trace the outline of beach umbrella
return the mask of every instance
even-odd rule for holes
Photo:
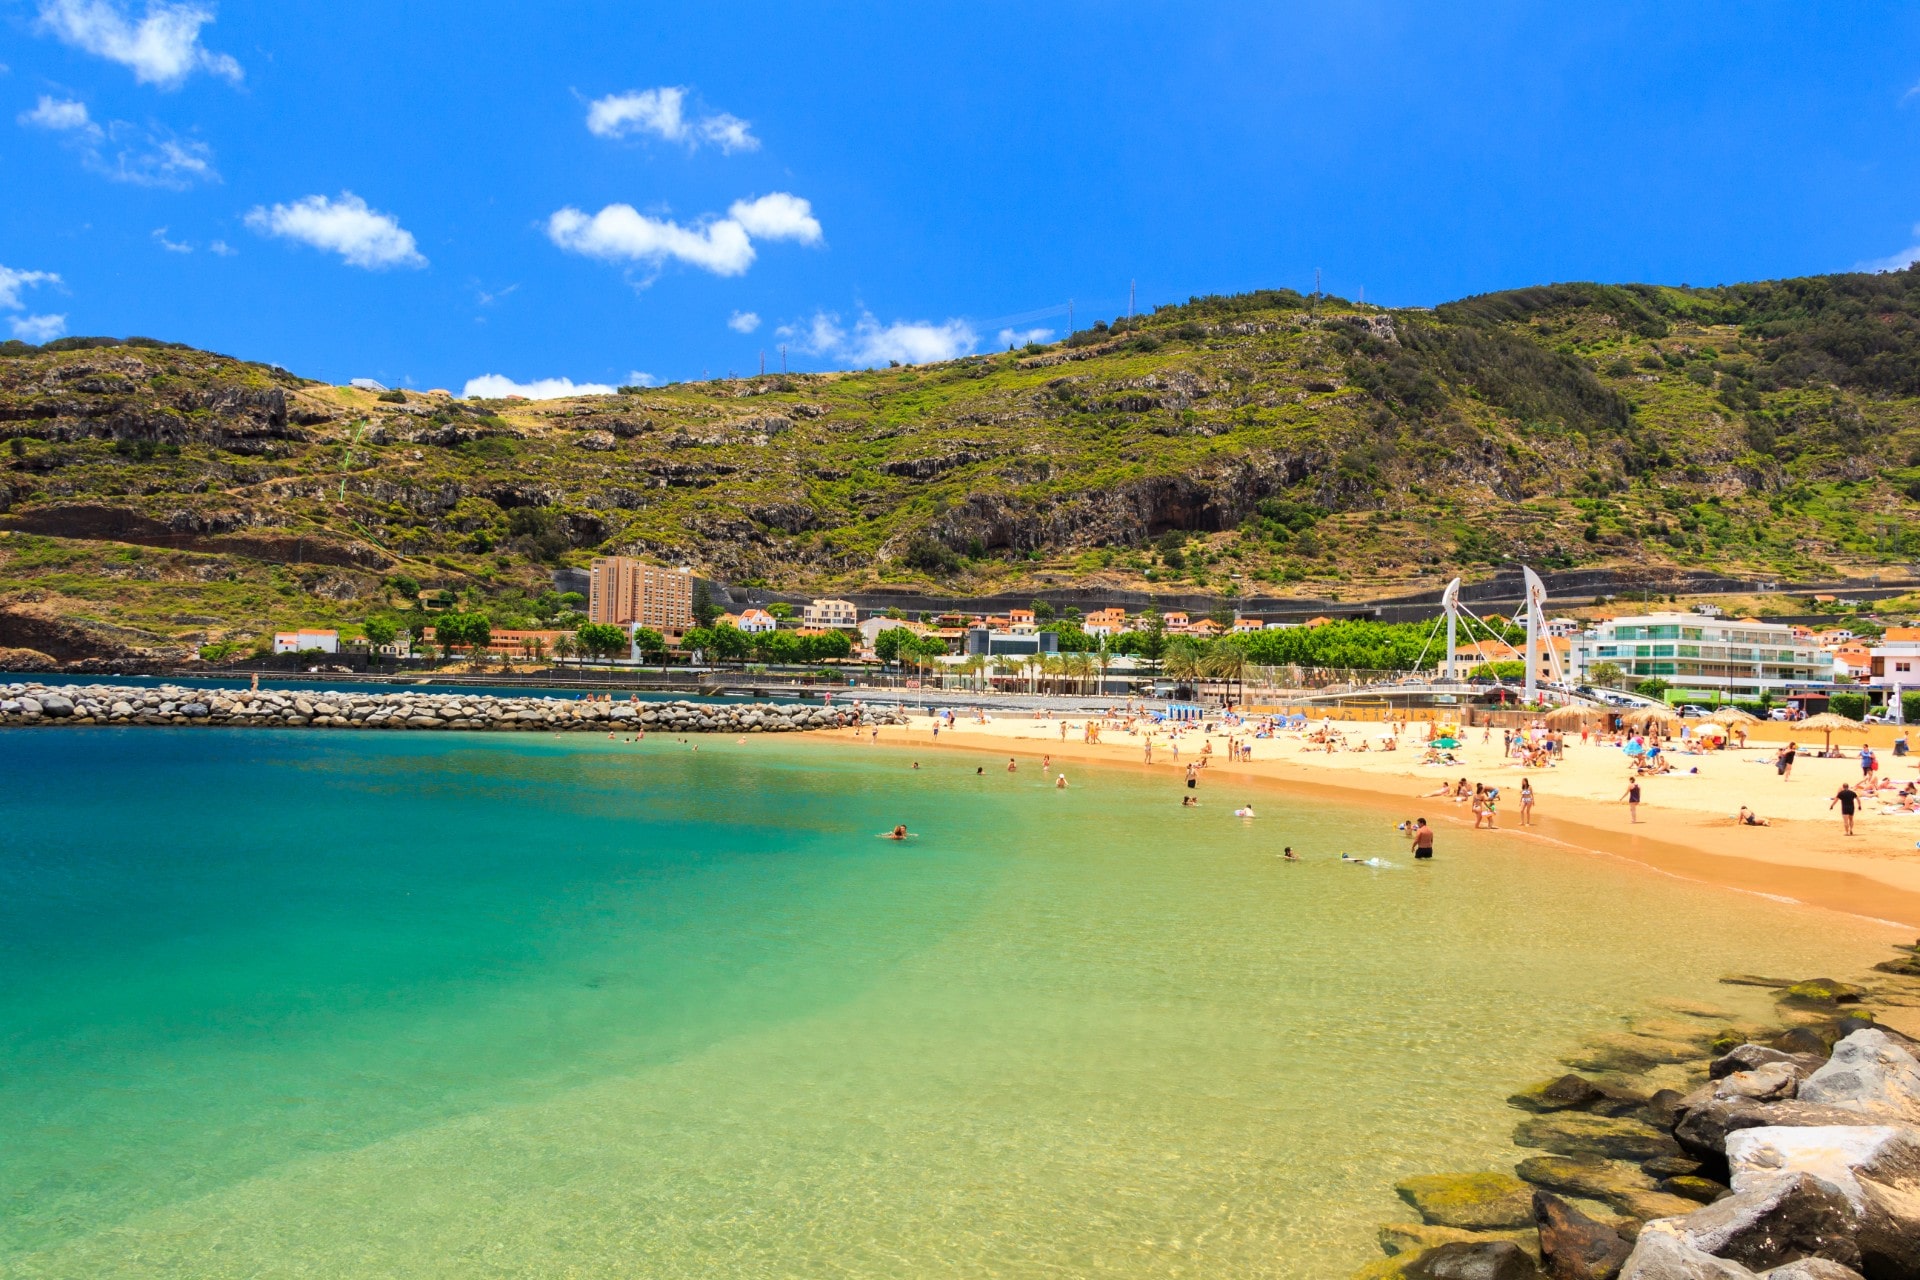
[[[1623,717],[1623,722],[1628,728],[1643,732],[1655,732],[1665,735],[1671,735],[1680,725],[1680,720],[1664,709],[1644,708],[1630,712]]]
[[[1708,718],[1723,725],[1730,725],[1745,722],[1757,722],[1759,718],[1754,715],[1739,708],[1731,706],[1722,706],[1713,711]]]
[[[1825,735],[1826,745],[1830,749],[1832,733],[1839,732],[1866,733],[1866,727],[1861,723],[1840,715],[1828,712],[1809,717],[1795,726],[1796,730],[1819,731]]]
[[[1578,707],[1562,707],[1548,714],[1545,719],[1548,727],[1555,730],[1578,728],[1582,727],[1593,713]]]

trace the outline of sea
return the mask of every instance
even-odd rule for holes
[[[1376,1225],[1412,1217],[1391,1186],[1409,1174],[1511,1166],[1512,1090],[1556,1073],[1569,1047],[1682,999],[1753,1015],[1766,993],[1718,982],[1728,972],[1845,976],[1886,955],[1889,928],[1514,835],[1444,830],[1434,862],[1415,865],[1385,812],[1207,779],[1190,809],[1171,773],[1073,765],[1065,790],[1021,759],[827,740],[104,728],[0,730],[0,1277],[1121,1277],[1345,1275],[1377,1254]]]

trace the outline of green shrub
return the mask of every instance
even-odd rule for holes
[[[1835,714],[1857,721],[1864,716],[1867,706],[1866,694],[1847,692],[1836,692],[1829,698],[1829,710]]]

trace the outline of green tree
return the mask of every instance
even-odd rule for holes
[[[1592,684],[1604,687],[1616,687],[1623,683],[1627,674],[1618,664],[1611,662],[1601,662],[1593,665],[1588,672],[1589,679]]]
[[[677,647],[684,653],[690,656],[698,654],[710,659],[713,655],[714,644],[711,631],[704,627],[695,627],[687,630],[682,636]]]
[[[1145,616],[1144,624],[1139,633],[1137,653],[1156,667],[1168,652],[1168,639],[1164,617],[1156,609],[1149,609]]]
[[[705,581],[696,580],[692,594],[692,612],[700,629],[711,628],[714,621],[722,612],[713,602],[708,585]]]
[[[575,639],[580,651],[587,655],[610,659],[627,651],[628,647],[627,633],[623,628],[612,624],[598,623],[586,623],[576,629]]]
[[[386,577],[385,584],[390,591],[405,598],[411,602],[417,598],[421,589],[419,582],[413,577],[403,574],[393,574]]]
[[[751,637],[729,623],[721,622],[709,627],[710,643],[709,656],[717,660],[732,662],[740,662],[746,659],[751,649]]]
[[[763,633],[757,637],[757,649],[765,661],[783,664],[792,663],[801,659],[801,638],[791,631],[779,630],[773,632]]]
[[[375,646],[383,646],[391,643],[397,634],[397,627],[391,620],[383,618],[374,618],[366,621],[364,625],[364,632],[369,643]]]
[[[1663,698],[1671,686],[1669,682],[1659,677],[1653,677],[1640,681],[1635,687],[1635,691],[1644,697],[1653,698]]]
[[[772,617],[778,620],[790,620],[796,615],[792,606],[785,602],[774,602],[767,605],[765,611]]]
[[[638,627],[632,634],[632,646],[638,650],[643,659],[657,660],[663,658],[667,649],[666,637],[659,630],[648,627]]]
[[[916,638],[910,629],[903,626],[886,628],[877,632],[874,644],[876,658],[881,662],[891,664],[901,661],[905,655],[902,651],[907,649]]]

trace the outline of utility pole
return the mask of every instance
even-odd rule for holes
[[[787,364],[786,348],[784,344],[779,347],[781,357],[782,371],[784,376],[788,371]]]
[[[1129,284],[1128,331],[1132,331],[1135,309],[1135,295],[1136,281],[1130,280]]]
[[[760,376],[765,376],[765,353],[763,348],[759,353],[759,372]]]
[[[1310,308],[1310,315],[1317,315],[1317,306],[1321,293],[1321,269],[1316,267],[1314,272],[1315,280],[1313,299],[1313,304]]]

